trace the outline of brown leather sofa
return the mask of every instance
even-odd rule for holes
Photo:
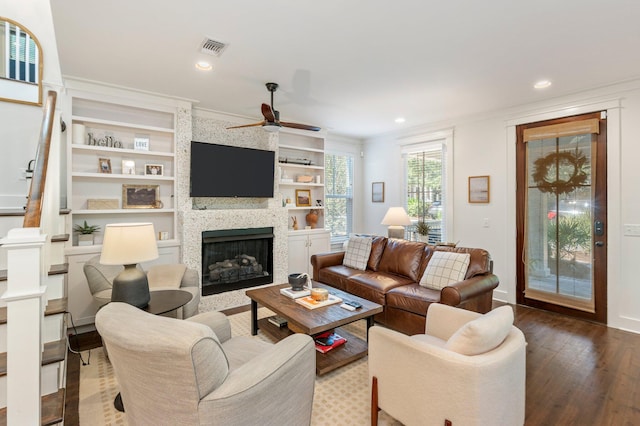
[[[492,305],[492,293],[499,283],[498,277],[492,273],[493,264],[488,252],[484,249],[427,245],[423,243],[377,236],[373,238],[371,251],[366,270],[362,271],[343,265],[344,252],[317,254],[310,257],[313,268],[313,279],[366,299],[383,305],[384,311],[375,317],[376,321],[388,327],[410,335],[424,333],[427,308],[432,303],[437,302],[482,313],[490,312]],[[445,287],[440,291],[427,288],[419,285],[420,280],[434,251],[450,251],[470,254],[470,261],[465,279]]]

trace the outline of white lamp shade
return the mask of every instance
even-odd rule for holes
[[[121,223],[117,224],[106,224],[100,261],[101,264],[108,265],[130,265],[152,260],[158,258],[158,251],[154,227],[153,223]]]
[[[411,220],[403,207],[391,207],[387,212],[384,217],[381,223],[382,225],[395,226],[402,226],[411,225]]]

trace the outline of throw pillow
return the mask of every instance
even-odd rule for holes
[[[471,356],[480,354],[491,351],[497,347],[504,341],[511,330],[514,318],[511,306],[501,306],[478,318],[467,323],[455,332],[448,340],[445,346],[446,349],[465,355]]]
[[[458,253],[435,251],[428,263],[424,273],[419,283],[422,286],[436,290],[440,290],[448,285],[452,283],[458,282],[464,279],[470,260],[470,254],[466,253]]]
[[[177,289],[180,288],[181,282],[187,266],[183,264],[166,264],[164,265],[156,265],[149,267],[147,274],[148,283],[150,289],[159,288],[173,288]]]
[[[360,270],[365,270],[370,255],[372,243],[372,238],[368,237],[351,236],[349,240],[343,261],[343,265]]]

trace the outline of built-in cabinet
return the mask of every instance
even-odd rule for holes
[[[324,253],[329,251],[330,243],[330,235],[329,231],[320,230],[301,234],[290,234],[288,240],[289,273],[301,273],[306,272],[311,276],[313,272],[310,261],[311,256],[315,254]]]

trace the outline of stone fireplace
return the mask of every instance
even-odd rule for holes
[[[211,230],[202,232],[202,292],[203,296],[273,283],[273,227],[259,228],[218,230]]]

